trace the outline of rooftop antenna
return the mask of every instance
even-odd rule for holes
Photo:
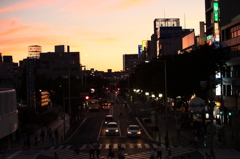
[[[184,15],[184,29],[186,29],[186,25],[185,14]]]

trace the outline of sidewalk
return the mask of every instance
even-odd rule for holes
[[[35,145],[35,140],[34,135],[33,133],[30,137],[30,148],[38,148],[45,147],[53,145],[60,144],[62,141],[63,143],[64,129],[64,125],[63,127],[64,120],[62,120],[61,114],[56,120],[49,124],[50,125],[44,126],[42,127],[37,130],[38,134],[38,146]],[[23,138],[16,142],[11,143],[10,151],[11,150],[22,150],[23,148],[24,142],[24,138]],[[65,114],[65,133],[67,133],[70,128],[69,121],[69,115],[67,114]],[[47,135],[47,126],[50,128],[51,128],[52,134],[52,141]],[[54,132],[57,128],[59,136],[59,139],[58,144],[54,136]],[[40,136],[42,129],[43,129],[45,133],[45,137],[43,142],[41,141]]]
[[[48,125],[41,127],[39,127],[37,131],[38,133],[38,146],[35,145],[35,140],[34,135],[33,133],[30,137],[30,149],[36,149],[48,147],[54,145],[62,144],[63,143],[69,140],[71,137],[75,132],[69,132],[70,129],[69,116],[68,114],[65,114],[65,128],[66,140],[64,141],[64,120],[62,119],[62,115],[64,114],[59,113],[59,115],[57,119]],[[10,146],[10,150],[8,150],[8,152],[20,150],[23,150],[24,140],[23,135],[19,141],[13,142],[12,142]],[[52,140],[49,139],[51,138],[47,136],[47,127],[51,128],[52,134]],[[40,134],[42,130],[43,129],[45,133],[45,137],[43,142],[41,142],[40,135]],[[54,132],[56,128],[58,131],[59,136],[58,141],[55,139]],[[79,122],[83,121],[85,114],[87,111],[88,110],[83,110],[82,115],[83,115],[80,120]]]

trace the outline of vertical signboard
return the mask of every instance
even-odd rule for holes
[[[140,57],[142,53],[142,45],[138,45],[138,57]]]
[[[215,42],[219,42],[220,40],[220,34],[219,23],[218,22],[214,22],[214,36]]]
[[[219,6],[218,2],[213,2],[213,14],[214,22],[218,22],[219,20]]]
[[[27,68],[26,66],[27,71],[26,69],[27,75],[27,99],[28,107],[33,108],[35,108],[35,100],[34,85],[34,70],[35,60],[33,59],[28,58],[27,61]]]
[[[220,40],[220,36],[219,21],[219,5],[218,1],[215,0],[213,3],[213,12],[214,26],[214,40],[216,43],[217,44]]]
[[[142,40],[142,51],[146,51],[147,41],[148,40]]]

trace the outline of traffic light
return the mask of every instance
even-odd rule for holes
[[[232,116],[232,112],[233,111],[229,110],[228,115],[231,116]]]
[[[120,88],[117,88],[118,91],[120,91]]]
[[[85,100],[89,100],[89,96],[85,96]]]

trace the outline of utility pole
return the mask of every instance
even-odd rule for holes
[[[63,109],[64,111],[63,122],[64,126],[63,124],[64,128],[64,140],[66,140],[65,127],[65,94],[63,92]]]

